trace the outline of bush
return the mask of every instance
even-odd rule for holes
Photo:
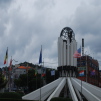
[[[34,101],[32,100],[28,100],[16,99],[9,99],[11,98],[7,99],[6,98],[4,99],[5,98],[0,98],[0,101]]]
[[[0,89],[4,88],[6,85],[8,81],[4,81],[1,85],[0,83]]]
[[[54,97],[56,98],[53,98],[49,101],[74,101],[72,99],[59,97]]]
[[[22,101],[22,99],[18,100],[19,99],[13,99],[7,98],[9,99],[5,98],[0,98],[0,101]]]
[[[13,92],[6,92],[4,93],[0,93],[0,98],[7,98],[18,99],[22,99],[21,95],[19,93]]]
[[[16,93],[20,94],[21,97],[25,95],[23,91],[16,91]]]

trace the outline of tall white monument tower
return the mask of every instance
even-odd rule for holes
[[[63,71],[68,71],[69,73],[69,69],[71,71],[75,69],[77,66],[77,59],[73,57],[74,53],[77,49],[77,43],[75,39],[75,35],[72,29],[68,27],[64,27],[66,28],[63,28],[60,34],[60,37],[58,37],[58,70],[60,71],[65,70]]]

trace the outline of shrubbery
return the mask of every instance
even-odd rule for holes
[[[22,99],[22,97],[19,93],[13,92],[6,92],[4,93],[0,93],[0,98],[5,98],[18,99]]]
[[[1,98],[3,99],[0,99],[0,101],[34,101],[32,100],[28,100],[16,99],[9,99],[11,98],[8,99],[4,98],[6,99]]]
[[[72,99],[59,97],[54,97],[56,98],[53,98],[49,101],[74,101]]]
[[[23,91],[15,91],[20,94],[21,97],[25,95]]]
[[[5,80],[5,81],[0,84],[0,89],[1,89],[5,87],[8,81]]]

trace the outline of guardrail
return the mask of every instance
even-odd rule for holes
[[[59,97],[59,95],[61,91],[66,83],[66,78],[63,78],[63,79],[54,91],[49,97],[47,100],[48,101],[52,100],[50,99],[54,97]]]
[[[101,88],[97,87],[83,81],[81,83],[81,80],[75,78],[69,77],[62,77],[58,79],[38,89],[22,97],[22,99],[29,100],[39,100],[43,101],[47,99],[45,98],[49,98],[46,100],[49,101],[52,99],[50,98],[57,97],[58,97],[61,91],[65,85],[66,83],[66,79],[67,81],[68,84],[67,85],[69,89],[71,96],[73,100],[74,101],[78,101],[78,99],[79,97],[80,101],[82,101],[82,98],[80,92],[85,96],[88,101],[101,101]],[[77,97],[78,94],[78,98]]]
[[[68,86],[72,97],[73,101],[78,101],[78,100],[73,87],[71,81],[69,77],[67,78],[68,82]]]
[[[56,88],[62,80],[62,78],[60,78],[56,80],[38,89],[22,97],[22,99],[29,100],[40,100],[41,98],[41,101],[44,101]]]
[[[100,99],[101,96],[101,92],[97,89],[97,87],[92,86],[94,85],[90,85],[87,83],[82,81],[82,85],[81,85],[81,81],[75,78],[71,78],[72,83],[75,89],[76,88],[78,91],[79,89],[79,93],[80,91],[87,99],[89,101],[101,101],[101,97]],[[81,87],[82,87],[82,93],[81,91]],[[99,94],[100,92],[100,96]]]

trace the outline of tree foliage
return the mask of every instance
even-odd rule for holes
[[[5,77],[2,73],[1,71],[0,74],[0,89],[4,88],[6,86],[7,82],[6,78]]]
[[[22,88],[26,91],[27,90],[29,92],[33,91],[45,85],[46,84],[47,84],[53,81],[59,77],[58,74],[57,70],[56,72],[55,70],[55,75],[53,76],[51,76],[51,70],[53,69],[46,68],[45,73],[45,74],[42,78],[41,74],[36,73],[38,74],[36,75],[35,76],[36,72],[36,69],[35,71],[36,66],[37,66],[38,69],[42,68],[43,69],[42,67],[36,65],[35,66],[34,64],[32,68],[34,69],[28,70],[28,73],[24,74],[21,74],[18,79],[16,79],[15,78],[14,83],[18,88]],[[27,62],[26,62],[22,64],[19,65],[27,65]],[[32,64],[30,64],[31,66],[33,65]]]
[[[40,87],[42,83],[41,75],[39,74],[38,73],[36,77],[34,74],[35,74],[35,70],[29,70],[27,74],[21,74],[18,79],[15,79],[14,81],[15,85],[19,88],[24,88],[22,89],[26,90],[26,87],[29,92],[30,92],[35,90],[39,88],[40,88]]]

